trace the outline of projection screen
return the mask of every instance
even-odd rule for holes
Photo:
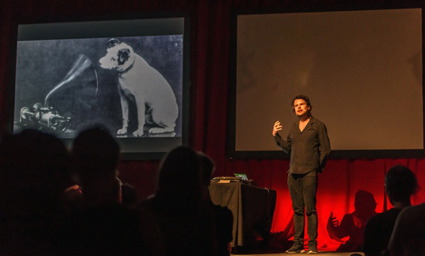
[[[235,104],[234,151],[279,151],[271,135],[273,123],[279,119],[283,126],[282,137],[286,138],[290,125],[297,120],[290,106],[294,96],[301,94],[308,95],[313,106],[312,115],[326,124],[331,142],[332,150],[424,150],[423,104],[422,15],[420,7],[411,9],[399,9],[298,13],[260,14],[237,15],[236,44]]]

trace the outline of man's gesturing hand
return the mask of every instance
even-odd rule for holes
[[[280,121],[277,121],[274,123],[272,135],[275,136],[277,133],[278,132],[281,130],[282,130],[282,125],[281,127]]]

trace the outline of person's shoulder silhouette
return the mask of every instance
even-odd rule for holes
[[[216,233],[217,251],[219,256],[226,256],[230,255],[231,249],[231,244],[233,237],[232,230],[233,232],[233,214],[228,208],[213,204],[209,192],[209,187],[212,176],[215,170],[215,163],[209,156],[202,152],[198,152],[201,161],[202,169],[202,178],[205,191],[205,199],[212,208],[214,213],[214,217]]]
[[[0,175],[0,191],[1,195],[0,204],[0,218],[2,222],[0,251],[22,255],[30,252],[34,255],[43,254],[55,254],[57,224],[62,216],[62,197],[64,189],[69,185],[68,152],[63,142],[54,136],[37,130],[25,130],[18,134],[4,136],[0,145],[0,161],[2,168]]]
[[[395,223],[397,217],[402,210],[404,208],[411,205],[410,198],[416,191],[418,187],[417,180],[413,172],[408,168],[402,165],[395,165],[388,170],[385,177],[385,190],[388,196],[390,202],[393,206],[393,208],[377,215],[371,218],[366,224],[363,247],[363,252],[368,256],[379,255],[383,255],[388,252],[388,245]]]
[[[402,210],[404,208],[411,205],[410,198],[416,191],[418,187],[417,180],[413,172],[405,166],[401,165],[395,165],[389,169],[385,176],[385,181],[384,186],[390,202],[393,207],[389,210],[372,217],[366,224],[363,247],[365,255],[370,256],[379,255],[379,256],[388,254],[388,245],[397,217]]]
[[[74,168],[80,182],[83,200],[83,207],[79,210],[74,212],[69,218],[63,233],[63,237],[68,239],[63,243],[63,247],[74,255],[144,255],[148,253],[142,238],[139,212],[124,205],[121,201],[122,195],[121,182],[118,178],[117,166],[120,159],[120,147],[114,137],[102,127],[98,126],[83,131],[73,140],[72,153]]]
[[[151,226],[150,230],[146,230],[148,236],[156,236],[163,246],[164,255],[216,255],[215,236],[215,232],[213,224],[213,211],[204,201],[201,178],[202,170],[199,158],[196,152],[191,147],[185,146],[178,146],[166,154],[160,164],[159,170],[157,191],[150,199],[141,202],[137,207],[143,212],[151,212],[152,219],[150,223],[157,223]],[[155,244],[159,244],[157,240]]]
[[[418,205],[406,207],[401,211],[396,220],[393,232],[391,236],[390,241],[388,247],[390,254],[395,256],[404,255],[409,255],[416,256],[423,255],[425,251],[425,220],[423,216],[425,215],[425,203],[423,203]]]

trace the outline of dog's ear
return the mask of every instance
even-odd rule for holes
[[[107,42],[107,48],[110,48],[115,46],[121,43],[118,39],[112,38]]]
[[[123,64],[129,59],[130,55],[130,49],[126,48],[119,50],[117,56],[118,54],[118,64],[121,65]]]

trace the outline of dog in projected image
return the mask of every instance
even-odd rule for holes
[[[137,129],[133,132],[133,136],[138,137],[142,136],[147,132],[147,136],[175,136],[174,130],[178,113],[178,108],[175,95],[170,85],[161,73],[147,63],[144,58],[134,52],[132,47],[125,43],[113,38],[108,41],[107,50],[107,54],[99,60],[101,67],[105,69],[116,70],[118,75],[119,87],[119,93],[121,102],[123,123],[122,128],[117,131],[117,136],[124,136],[128,134],[129,110],[129,103],[134,100],[137,110],[137,116],[138,122]],[[147,131],[144,130],[146,123]]]

